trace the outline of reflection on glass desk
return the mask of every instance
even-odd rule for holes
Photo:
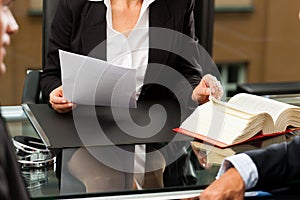
[[[29,169],[25,170],[21,169],[22,174],[26,183],[26,185],[32,197],[40,197],[47,196],[48,193],[51,197],[54,194],[59,194],[58,180],[54,171],[54,166],[49,168]],[[8,130],[11,136],[11,137],[18,136],[26,136],[40,139],[37,133],[31,124],[24,112],[21,106],[1,106],[1,112],[6,121]]]
[[[67,198],[98,197],[109,199],[113,196],[117,196],[127,198],[152,198],[179,199],[196,195],[214,180],[223,158],[230,155],[247,150],[255,149],[267,146],[271,144],[290,140],[295,135],[289,134],[288,135],[276,137],[266,140],[255,141],[248,144],[244,144],[226,149],[219,149],[210,145],[195,141],[177,141],[166,143],[135,144],[100,146],[96,146],[73,148],[51,149],[56,155],[56,162],[54,166],[49,168],[27,170],[22,172],[32,199],[51,198]],[[24,113],[21,106],[1,107],[3,116],[6,120],[11,136],[17,136],[21,135],[39,138],[37,133]]]

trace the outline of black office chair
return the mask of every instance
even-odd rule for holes
[[[35,70],[27,70],[27,74],[26,75],[23,89],[22,100],[22,104],[28,104],[43,103],[42,97],[41,94],[40,84],[39,83],[41,74],[41,70],[33,69]]]
[[[210,55],[212,52],[213,33],[214,11],[214,0],[196,0],[195,3],[194,15],[195,17],[195,29],[196,35],[199,40],[199,42]],[[40,78],[41,70],[28,70],[25,81],[24,86],[22,98],[22,103],[26,104],[39,103],[43,102],[40,89],[39,82]],[[44,66],[46,62],[47,56],[47,51],[50,28],[55,12],[58,0],[43,0],[43,28],[42,59],[42,66]]]
[[[43,103],[44,103],[42,98],[40,85],[39,83],[41,74],[41,70],[27,70],[26,78],[25,79],[22,97],[22,103],[26,104]],[[47,56],[48,41],[49,37],[50,29],[53,18],[55,13],[58,0],[44,0],[43,3],[43,20],[42,41],[42,66],[44,66],[46,62]]]

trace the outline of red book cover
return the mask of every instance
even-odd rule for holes
[[[262,138],[275,137],[273,136],[283,135],[289,132],[291,132],[295,130],[299,130],[300,128],[294,129],[289,129],[283,132],[279,132],[268,134],[264,134],[261,132],[257,134],[249,139],[241,142],[230,144],[226,144],[222,142],[218,141],[207,136],[202,135],[198,133],[192,132],[185,129],[179,128],[174,128],[173,131],[177,133],[183,134],[208,143],[218,147],[221,148],[226,148],[251,141],[256,140]]]

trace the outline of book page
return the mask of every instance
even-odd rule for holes
[[[259,96],[244,93],[240,93],[232,97],[228,102],[229,105],[236,108],[244,111],[250,113],[256,114],[264,112],[269,113],[272,117],[275,122],[276,122],[280,114],[284,111],[290,108],[298,108],[298,107],[274,100]]]
[[[181,124],[180,128],[196,133],[197,133],[215,140],[222,142],[226,144],[230,144],[239,136],[243,134],[243,131],[247,126],[250,119],[238,117],[238,115],[231,115],[225,112],[217,106],[211,101],[199,106],[198,106],[196,110]]]
[[[246,140],[250,135],[252,136],[260,131],[262,131],[265,133],[271,133],[275,132],[276,129],[274,120],[270,114],[271,113],[265,112],[267,111],[254,112],[245,109],[241,109],[240,106],[229,102],[224,102],[213,97],[210,97],[210,101],[219,109],[223,110],[224,113],[240,118],[241,118],[248,121],[247,125],[244,129],[242,134],[238,136],[236,141],[235,142],[243,140]]]
[[[239,118],[243,118],[249,120],[252,116],[253,118],[254,114],[250,113],[247,112],[239,109],[233,105],[230,104],[226,102],[224,102],[213,97],[214,96],[209,96],[209,100],[217,107],[225,113],[227,113],[231,115],[238,116]]]
[[[223,161],[225,157],[231,156],[235,154],[235,153],[231,148],[221,149],[211,145],[200,142],[194,141],[192,143],[191,141],[191,146],[196,155],[199,160],[200,164],[202,164],[202,166],[205,166],[210,167],[215,164],[219,165],[222,164]]]

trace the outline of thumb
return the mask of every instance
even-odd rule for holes
[[[194,90],[192,97],[192,99],[195,101],[199,101],[197,102],[202,103],[206,100],[204,99],[207,99],[210,94],[210,89],[208,88],[199,88],[198,90]]]

